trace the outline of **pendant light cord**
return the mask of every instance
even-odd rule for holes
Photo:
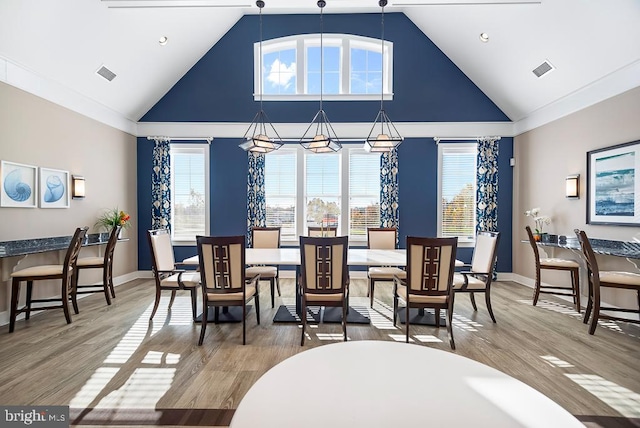
[[[321,8],[320,25],[321,23],[320,44],[320,64],[321,68],[320,73],[320,110],[323,110],[323,5]]]

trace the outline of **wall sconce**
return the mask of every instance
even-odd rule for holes
[[[73,199],[80,199],[85,198],[85,179],[83,176],[73,175],[72,178],[72,195]]]
[[[566,198],[571,198],[578,199],[580,195],[579,188],[579,180],[580,174],[576,174],[574,175],[570,175],[566,177]]]

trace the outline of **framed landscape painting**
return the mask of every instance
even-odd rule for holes
[[[587,152],[587,224],[596,224],[640,226],[640,140]]]
[[[69,208],[70,204],[69,179],[69,172],[67,171],[46,168],[40,167],[40,208]]]
[[[36,208],[38,199],[37,186],[37,167],[33,166],[6,161],[0,161],[0,207],[15,207]]]

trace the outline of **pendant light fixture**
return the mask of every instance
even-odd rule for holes
[[[339,151],[342,147],[323,108],[323,21],[323,9],[326,5],[325,0],[318,0],[317,4],[320,9],[320,20],[321,24],[320,41],[320,108],[314,117],[312,121],[300,140],[300,144],[306,149],[315,153],[323,153]],[[316,130],[313,134],[309,131]]]
[[[382,62],[381,77],[381,97],[380,110],[377,115],[372,128],[364,144],[364,150],[371,152],[388,152],[396,148],[403,140],[396,128],[384,110],[384,71],[385,69],[384,54],[385,49],[384,44],[384,8],[387,4],[387,0],[379,0],[378,4],[382,8],[381,29],[382,34],[381,39],[381,58]]]
[[[262,52],[262,9],[265,5],[264,1],[257,0],[256,5],[260,10],[260,15],[259,19],[260,23],[259,60],[259,79],[258,88],[260,104],[260,109],[253,119],[247,131],[242,138],[243,142],[238,146],[244,150],[257,153],[267,153],[279,149],[283,144],[282,140],[267,116],[263,109],[263,68],[262,63],[263,59]],[[271,137],[267,136],[271,133]]]

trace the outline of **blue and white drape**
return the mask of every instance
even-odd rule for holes
[[[392,150],[389,152],[382,153],[380,159],[380,227],[392,227],[399,228],[399,204],[398,181],[398,161],[397,150]]]
[[[248,168],[247,191],[247,245],[251,247],[251,231],[252,227],[266,227],[266,211],[265,188],[265,155],[261,153],[248,152]]]
[[[499,138],[494,137],[478,139],[477,176],[477,205],[476,212],[477,222],[476,231],[497,231],[498,221],[497,209],[498,185],[498,158],[499,146],[498,142]]]
[[[170,144],[168,139],[156,139],[153,154],[152,189],[152,206],[151,225],[152,229],[171,228],[171,198],[170,155]]]

